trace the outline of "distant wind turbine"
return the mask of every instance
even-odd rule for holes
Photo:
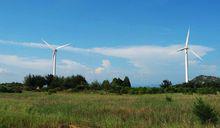
[[[193,53],[198,59],[202,60],[202,58],[194,51],[190,48],[189,47],[188,43],[189,44],[190,29],[189,27],[186,39],[185,47],[178,50],[178,52],[184,51],[185,53],[185,82],[188,83],[189,81],[189,73],[188,70],[189,72],[188,68],[189,66],[188,59],[188,55],[189,51]]]
[[[48,47],[49,48],[53,51],[52,56],[52,75],[55,76],[56,76],[56,56],[58,49],[64,48],[65,47],[71,44],[66,44],[61,46],[55,47],[49,44],[49,43],[42,39],[42,40]]]

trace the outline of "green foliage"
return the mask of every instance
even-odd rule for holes
[[[74,84],[79,85],[88,85],[87,81],[86,81],[85,77],[84,77],[80,75],[76,75],[75,77],[75,81],[76,83]]]
[[[111,87],[110,92],[116,93],[119,94],[124,94],[128,93],[131,85],[130,84],[129,78],[127,77],[125,77],[124,80],[122,80],[119,78],[114,78],[111,83]]]
[[[55,77],[51,74],[49,74],[45,76],[45,82],[47,86],[51,84],[54,78]]]
[[[0,92],[11,93],[22,93],[23,88],[23,84],[19,83],[18,83],[12,82],[14,83],[6,83],[0,84]]]
[[[48,92],[49,96],[50,95],[57,92],[57,89],[49,89]]]
[[[129,79],[126,75],[122,84],[122,86],[130,88],[131,86],[131,84]]]
[[[108,80],[104,80],[102,83],[101,88],[105,90],[105,91],[109,91],[111,87],[110,82]]]
[[[167,89],[165,88],[170,88],[172,86],[172,82],[168,80],[163,80],[163,81],[160,86],[162,88]]]
[[[204,102],[201,98],[197,98],[195,102],[194,103],[193,109],[193,113],[199,118],[202,124],[209,123],[207,124],[211,123],[216,124],[218,120],[218,113],[208,104]]]
[[[59,91],[65,89],[73,89],[75,91],[80,91],[84,89],[86,89],[88,84],[86,80],[83,76],[79,75],[74,76],[74,75],[70,77],[61,77],[55,76],[48,74],[50,75],[45,76],[45,77],[37,75],[29,75],[25,77],[24,82],[25,87],[29,90],[36,90],[39,86],[39,89],[43,90],[54,89],[56,88]],[[47,85],[47,88],[49,89],[41,88],[45,85]]]
[[[218,91],[220,91],[220,86],[212,87],[214,85],[211,83],[218,83],[219,79],[219,78],[212,77],[202,76],[197,77],[188,83],[185,83],[176,85],[172,85],[172,82],[168,80],[163,80],[159,87],[131,87],[130,79],[126,76],[123,80],[120,78],[115,78],[114,77],[110,84],[109,80],[104,80],[101,84],[97,81],[93,81],[92,83],[88,84],[84,76],[79,75],[67,77],[61,77],[50,75],[45,76],[45,77],[37,75],[29,75],[25,77],[24,83],[25,87],[29,90],[35,90],[38,88],[42,91],[46,91],[49,89],[59,88],[59,90],[69,90],[69,88],[72,92],[87,91],[92,90],[90,91],[99,90],[103,90],[107,92],[121,94],[148,94],[169,93],[178,93],[191,94],[195,93],[204,94],[217,94]],[[46,84],[48,88],[41,88]],[[201,80],[203,82],[201,82],[197,80]]]
[[[168,96],[165,97],[167,98],[165,98],[167,102],[172,102],[173,101],[172,97]]]
[[[96,80],[94,81],[90,84],[90,88],[93,90],[101,90],[101,84]]]
[[[141,128],[145,127],[154,128],[220,128],[220,121],[215,126],[214,124],[204,125],[200,123],[192,112],[192,107],[193,103],[192,100],[197,94],[193,95],[171,94],[167,95],[173,98],[175,97],[175,102],[168,103],[165,99],[166,94],[155,94],[153,95],[149,94],[137,96],[129,95],[119,95],[111,94],[105,95],[86,93],[63,93],[58,92],[51,95],[45,95],[45,92],[34,92],[26,91],[21,94],[16,94],[0,93],[0,127],[13,128],[57,128],[64,124],[72,124],[73,126],[85,128]],[[220,103],[220,96],[215,94],[214,98],[204,94],[203,98],[219,107]],[[216,106],[216,111],[220,112],[220,108]]]
[[[28,90],[36,90],[38,87],[40,89],[46,84],[45,79],[45,78],[39,75],[29,75],[25,77],[24,80],[24,84]]]
[[[59,88],[58,87],[62,88],[64,83],[64,77],[62,77],[54,76],[51,82],[48,86],[49,89]]]
[[[206,88],[197,88],[196,92],[200,94],[217,94],[217,91],[219,91],[215,88],[210,88],[204,87]]]
[[[86,89],[88,88],[88,84],[85,78],[86,77],[84,77],[80,75],[75,75],[77,76],[72,75],[74,76],[64,78],[63,88],[64,87],[66,89],[70,89],[70,88],[77,92],[77,91],[81,91]]]

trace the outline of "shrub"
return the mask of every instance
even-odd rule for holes
[[[48,92],[49,96],[50,95],[57,92],[57,90],[55,89],[49,89]]]
[[[5,83],[0,85],[0,92],[13,93],[22,93],[23,85],[20,83],[16,83],[12,82],[14,83]]]
[[[216,124],[218,120],[218,113],[208,104],[204,102],[201,98],[197,98],[195,102],[194,103],[193,109],[193,113],[197,116],[202,124],[211,123]]]
[[[166,95],[166,99],[165,97],[166,101],[171,102],[173,101],[172,98],[173,97],[167,96]]]
[[[206,88],[198,88],[196,91],[197,93],[202,94],[217,94],[217,89],[215,88],[210,88],[204,87]]]
[[[24,84],[28,90],[36,90],[37,88],[41,89],[46,83],[45,78],[43,76],[37,75],[29,75],[25,77],[24,80]]]

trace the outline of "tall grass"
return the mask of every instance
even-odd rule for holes
[[[138,95],[115,95],[111,94],[105,95],[77,93],[58,93],[50,95],[40,92],[25,92],[21,94],[14,94],[0,93],[0,128],[10,128],[14,127],[19,128],[52,128],[70,124],[80,127],[93,127],[116,128],[127,128],[131,127],[136,128],[168,128],[203,127],[192,112],[193,101],[195,100],[196,95],[170,94]],[[203,95],[202,98],[212,104],[216,109],[216,111],[220,112],[220,95],[211,95],[207,96]],[[167,96],[172,97],[173,102],[168,102],[163,98]],[[219,123],[217,123],[216,127],[220,127]],[[205,126],[208,127],[215,127],[213,126]]]

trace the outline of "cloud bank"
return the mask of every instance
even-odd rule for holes
[[[88,53],[91,55],[96,54],[101,55],[105,57],[111,57],[120,59],[124,60],[125,65],[130,65],[124,69],[119,69],[115,66],[111,66],[114,61],[111,62],[107,59],[103,60],[100,66],[93,68],[86,65],[81,64],[80,62],[76,62],[69,59],[63,59],[59,60],[58,65],[59,70],[66,73],[67,74],[71,74],[75,73],[84,74],[92,79],[91,75],[101,75],[112,76],[125,74],[130,76],[136,82],[143,80],[146,80],[146,78],[153,80],[153,77],[157,77],[159,79],[170,78],[174,76],[182,76],[184,72],[183,70],[184,62],[184,53],[177,53],[176,50],[185,46],[178,44],[174,44],[176,45],[162,46],[145,45],[141,46],[119,47],[107,47],[85,48],[80,48],[69,46],[62,49],[62,50],[79,54]],[[43,59],[27,57],[21,57],[13,55],[0,55],[1,63],[6,65],[15,66],[22,68],[26,68],[35,70],[39,70],[50,69],[51,60],[47,59]],[[195,68],[201,72],[199,73],[214,72],[217,70],[217,66],[213,64],[203,64],[194,56],[190,53],[190,64],[191,68]],[[41,43],[25,42],[20,42],[6,41],[0,40],[0,44],[11,45],[16,45],[25,47],[36,48],[48,48],[45,44]],[[195,51],[202,57],[215,50],[212,48],[200,45],[192,45],[190,47]],[[107,69],[111,67],[111,71]],[[65,73],[60,73],[63,75]]]

